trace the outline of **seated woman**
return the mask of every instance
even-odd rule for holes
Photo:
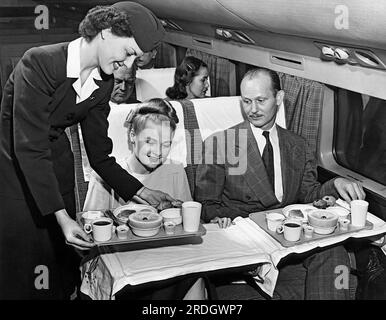
[[[174,100],[189,99],[204,98],[207,91],[209,87],[209,81],[208,83],[209,73],[208,66],[201,60],[195,57],[191,56],[186,56],[180,65],[176,68],[174,78],[174,85],[166,90],[166,94],[169,99]]]
[[[124,169],[135,177],[147,187],[153,189],[162,190],[168,193],[173,197],[182,201],[187,201],[192,200],[187,178],[182,164],[174,163],[166,159],[170,151],[176,126],[179,120],[174,109],[170,103],[158,98],[155,98],[141,104],[129,114],[127,121],[129,125],[128,131],[130,144],[130,150],[126,158],[117,161]],[[113,189],[108,185],[94,172],[91,172],[88,189],[83,210],[112,209],[127,203],[116,194]]]
[[[127,121],[129,125],[128,129],[130,145],[130,151],[127,157],[118,162],[122,167],[149,188],[161,190],[182,201],[192,200],[186,175],[182,164],[171,163],[166,159],[170,151],[176,126],[179,120],[174,109],[170,103],[159,98],[155,98],[141,104],[129,114]],[[205,290],[203,278],[188,277],[182,280],[168,280],[166,286],[158,283],[139,292],[133,287],[129,287],[120,294],[122,299],[172,299],[201,300],[205,298]],[[83,211],[111,208],[115,208],[126,203],[114,193],[113,189],[102,180],[96,173],[92,171]]]

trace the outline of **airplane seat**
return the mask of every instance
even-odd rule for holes
[[[186,171],[192,195],[194,195],[196,171],[197,167],[201,162],[202,154],[203,141],[213,133],[230,127],[238,123],[243,121],[238,97],[217,97],[215,98],[206,98],[187,100],[188,99],[180,100],[183,110],[185,125],[185,129],[187,148],[187,162]]]
[[[148,99],[157,97],[162,98],[166,98],[166,89],[174,84],[174,74],[176,68],[172,67],[173,68],[161,68],[143,69],[145,70],[138,69],[136,75],[135,87],[137,100],[144,101]]]

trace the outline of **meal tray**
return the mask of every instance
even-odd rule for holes
[[[136,236],[130,229],[128,233],[127,239],[119,239],[116,232],[113,233],[112,238],[108,241],[102,242],[94,241],[98,247],[120,247],[125,248],[125,250],[141,249],[151,247],[183,244],[190,243],[193,241],[186,241],[191,238],[202,237],[206,232],[206,230],[202,224],[200,223],[198,231],[194,232],[187,232],[183,230],[182,224],[175,226],[175,233],[171,235],[166,234],[163,226],[161,227],[159,232],[155,235],[150,237],[144,237]],[[79,225],[83,228],[84,222],[81,216],[83,212],[78,212],[76,216],[77,221]],[[109,216],[102,210],[107,218]],[[198,243],[194,240],[193,243]]]
[[[275,212],[282,213],[282,209],[277,209],[275,210],[269,210],[269,211],[250,213],[249,218],[262,228],[266,232],[276,240],[284,247],[290,247],[301,244],[306,243],[312,242],[317,240],[322,239],[334,237],[343,234],[348,234],[356,232],[363,229],[373,229],[373,224],[367,220],[365,227],[357,227],[350,224],[349,223],[348,230],[341,230],[338,224],[334,232],[330,234],[322,235],[324,234],[318,234],[314,232],[312,238],[304,238],[304,232],[302,231],[300,239],[296,242],[292,242],[285,239],[283,234],[279,234],[273,231],[269,230],[267,225],[266,218],[266,214],[271,212]]]

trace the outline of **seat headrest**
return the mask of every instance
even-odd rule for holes
[[[151,69],[143,69],[145,70],[138,69],[136,75],[136,84],[135,82],[136,94],[137,100],[142,101],[152,98],[166,98],[166,89],[174,84],[174,78],[175,68],[155,68]]]
[[[240,96],[231,96],[229,97],[220,97],[212,98],[192,99],[191,101],[194,106],[197,120],[203,141],[204,140],[215,132],[225,130],[245,120],[244,119],[242,111]],[[286,129],[284,107],[283,102],[279,107],[276,119],[276,124]]]

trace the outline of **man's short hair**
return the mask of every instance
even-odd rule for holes
[[[272,90],[275,96],[277,92],[281,90],[280,78],[276,72],[267,68],[259,67],[248,70],[247,72],[246,72],[242,80],[242,81],[247,78],[250,79],[256,78],[258,74],[263,73],[267,74],[270,77],[271,81]]]

